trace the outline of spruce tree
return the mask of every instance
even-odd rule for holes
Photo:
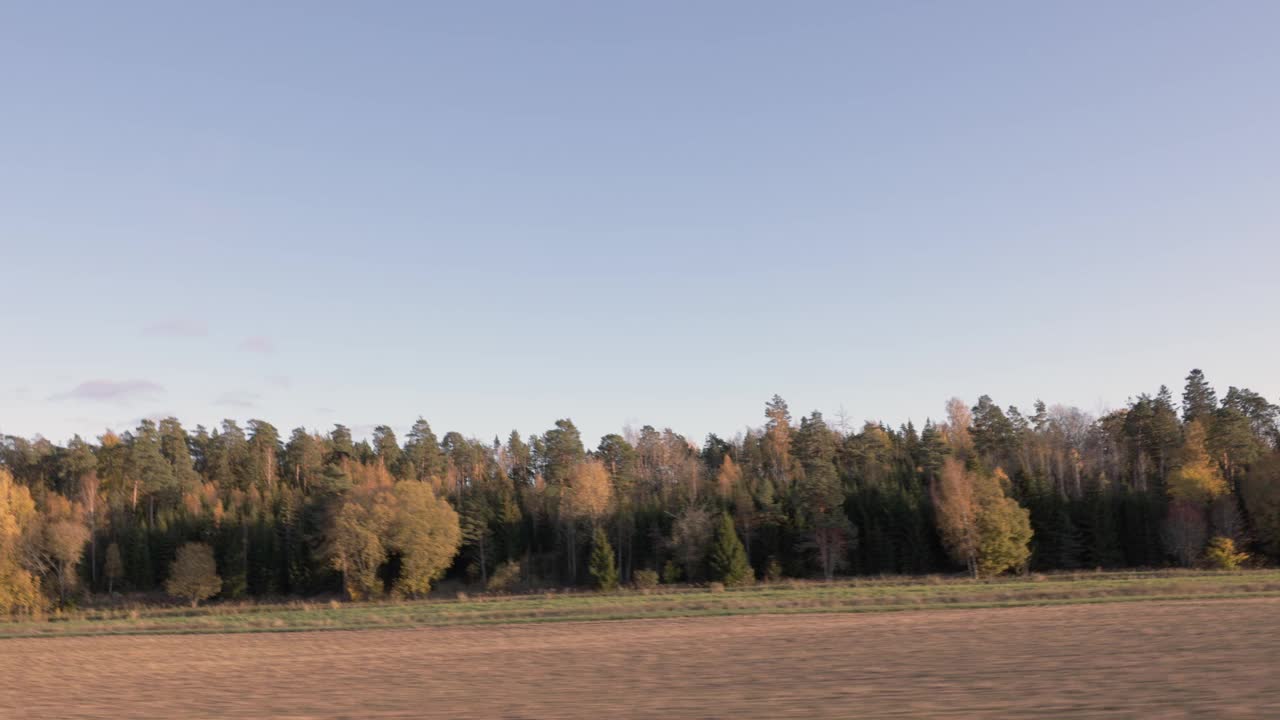
[[[722,518],[715,542],[710,553],[710,566],[712,578],[718,580],[728,586],[736,586],[748,584],[754,579],[753,571],[747,560],[745,549],[737,534],[730,516],[726,512]]]
[[[618,574],[614,559],[614,552],[602,528],[597,527],[593,533],[592,551],[589,562],[589,571],[595,581],[596,585],[600,590],[609,591],[616,589],[618,582]]]
[[[1218,406],[1216,394],[1200,369],[1193,369],[1187,377],[1183,397],[1183,422],[1189,422],[1199,419],[1207,419],[1214,413]]]

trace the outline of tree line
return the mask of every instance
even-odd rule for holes
[[[1001,407],[985,394],[972,405],[952,398],[942,421],[893,428],[871,421],[856,429],[814,411],[796,420],[780,396],[766,403],[763,425],[728,440],[712,433],[699,445],[671,430],[649,426],[605,436],[591,449],[568,418],[540,435],[483,441],[450,431],[439,438],[421,417],[402,441],[385,425],[358,443],[342,424],[322,435],[299,427],[286,438],[262,419],[188,431],[174,418],[143,421],[132,431],[64,444],[5,435],[0,443],[0,612],[31,612],[101,593],[162,591],[191,600],[340,593],[353,598],[424,595],[444,576],[496,589],[524,586],[725,582],[735,584],[790,577],[955,572],[989,575],[1012,571],[1217,564],[1280,559],[1280,409],[1252,390],[1231,387],[1221,399],[1200,370],[1191,371],[1179,402],[1165,386],[1099,418],[1068,406]]]

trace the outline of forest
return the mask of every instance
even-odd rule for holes
[[[871,421],[856,429],[814,411],[797,419],[778,395],[766,402],[762,425],[730,439],[711,434],[700,443],[653,425],[604,436],[591,448],[568,418],[538,436],[485,440],[437,432],[420,417],[403,441],[386,425],[359,441],[341,424],[322,434],[299,427],[286,436],[263,419],[187,430],[176,418],[143,421],[131,431],[56,444],[44,438],[0,437],[0,613],[30,613],[121,593],[165,595],[187,599],[339,595],[352,598],[421,597],[443,578],[494,591],[539,587],[766,582],[788,577],[969,572],[973,576],[1067,569],[1259,564],[1280,560],[1280,408],[1248,389],[1230,387],[1221,399],[1200,370],[1192,370],[1179,400],[1165,386],[1099,418],[1065,406],[1002,407],[984,394],[973,405],[952,398],[939,421],[893,428]]]

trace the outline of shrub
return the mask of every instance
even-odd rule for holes
[[[767,562],[765,570],[765,577],[766,581],[772,583],[777,582],[782,579],[783,574],[781,565],[779,561],[776,557],[771,557]]]
[[[1237,569],[1250,558],[1247,553],[1237,552],[1234,541],[1230,538],[1218,536],[1211,540],[1205,554],[1206,563],[1215,569],[1230,570]]]
[[[721,593],[725,592],[725,584],[721,582],[710,582],[708,588],[711,593]]]
[[[644,569],[633,572],[633,582],[636,588],[640,590],[649,590],[655,588],[659,583],[659,575],[656,571],[649,569]]]
[[[497,568],[489,579],[486,590],[493,592],[507,591],[519,584],[522,573],[522,567],[519,562],[509,561],[502,564]]]
[[[662,582],[665,584],[675,584],[679,582],[681,578],[681,571],[679,566],[673,561],[669,560],[664,566],[662,572]]]
[[[170,570],[170,576],[165,584],[166,593],[189,600],[192,608],[196,607],[199,601],[216,595],[222,587],[222,581],[216,573],[216,565],[211,547],[204,543],[187,543],[179,548]]]

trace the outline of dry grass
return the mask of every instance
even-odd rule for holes
[[[559,621],[773,614],[897,611],[939,607],[952,608],[1100,603],[1145,600],[1205,599],[1280,595],[1280,570],[1227,572],[1168,571],[1111,573],[1083,572],[976,581],[936,576],[852,579],[830,583],[797,581],[743,588],[662,586],[649,591],[626,591],[604,594],[588,592],[545,592],[534,595],[473,595],[458,591],[452,599],[357,603],[292,601],[279,603],[225,602],[199,608],[134,606],[108,607],[57,615],[38,621],[0,623],[0,637],[67,635],[292,631],[542,622]]]

